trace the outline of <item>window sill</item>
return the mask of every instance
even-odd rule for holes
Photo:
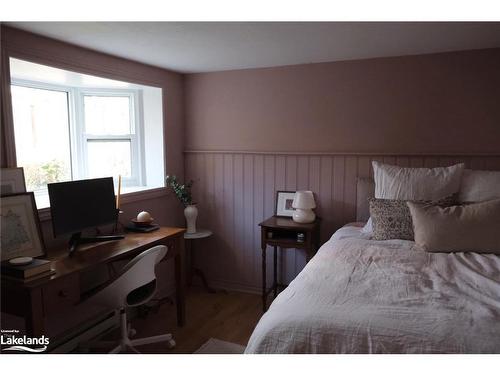
[[[122,193],[120,199],[120,205],[140,201],[152,199],[160,197],[166,196],[170,193],[166,187],[152,188],[144,187],[142,188],[137,188],[132,191]],[[52,220],[51,219],[50,207],[38,209],[38,214],[40,222]]]

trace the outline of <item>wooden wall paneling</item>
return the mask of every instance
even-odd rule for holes
[[[244,219],[245,231],[244,235],[245,251],[245,268],[242,273],[244,276],[246,282],[255,285],[253,271],[255,268],[254,263],[260,263],[260,241],[256,250],[254,246],[254,199],[254,174],[253,155],[243,155],[244,183],[243,187],[244,193]]]
[[[265,155],[263,163],[263,219],[274,215],[275,189],[275,157],[271,155]],[[267,279],[270,285],[272,284],[273,260],[273,250],[268,249],[267,254]],[[255,228],[258,238],[257,247],[256,251],[260,253],[260,228]]]
[[[296,190],[313,190],[312,185],[311,176],[312,172],[310,168],[309,162],[310,158],[309,156],[299,156],[297,160],[297,179]],[[293,250],[294,254],[294,275],[290,275],[294,278],[299,271],[303,268],[306,263],[306,256],[304,251]]]
[[[472,157],[471,160],[471,169],[481,170],[484,169],[484,161],[482,158],[476,157]]]
[[[245,199],[244,176],[244,169],[243,156],[240,154],[235,154],[233,158],[233,179],[234,187],[233,191],[234,213],[234,221],[233,219],[234,227],[234,240],[233,238],[234,247],[233,251],[235,255],[235,264],[237,275],[245,275],[246,260],[245,253],[245,233],[246,229],[245,222],[245,217],[247,214],[245,211]],[[241,276],[236,277],[242,281]]]
[[[222,240],[224,244],[224,248],[225,252],[221,263],[224,265],[224,272],[229,275],[231,281],[238,279],[238,269],[235,269],[234,265],[237,264],[237,250],[234,246],[234,195],[233,161],[234,154],[223,154],[223,200],[222,205],[224,214],[223,225],[223,236]]]
[[[309,158],[308,168],[309,172],[309,190],[313,191],[315,198],[317,208],[315,210],[317,216],[323,217],[323,211],[328,212],[324,208],[323,203],[320,198],[321,198],[320,194],[321,174],[320,176],[321,170],[321,160],[319,156],[313,156]]]
[[[206,270],[206,274],[211,277],[215,274],[215,262],[211,261],[215,254],[218,234],[214,225],[216,208],[215,207],[215,175],[214,154],[205,154],[205,169],[204,173],[205,177],[205,203],[204,205],[206,212],[204,219],[203,225],[214,232],[214,236],[207,241],[206,246],[202,247],[207,251],[202,251],[197,254],[199,259],[205,262],[199,267]]]
[[[489,170],[499,170],[500,168],[500,157],[492,157],[484,160],[484,169]]]
[[[265,219],[264,214],[264,155],[254,155],[254,221],[251,229],[253,234],[254,241],[253,242],[253,253],[260,255],[260,247],[261,233],[258,224]],[[272,259],[271,252],[267,252],[266,262],[267,280],[270,280],[270,278],[272,267]],[[261,262],[254,262],[254,268],[253,272],[254,276],[254,280],[261,280]]]
[[[397,165],[396,161],[396,157],[394,156],[383,156],[383,163],[387,164],[396,165]]]
[[[214,233],[214,247],[213,255],[217,261],[217,266],[213,268],[213,272],[218,279],[224,270],[224,261],[223,259],[226,251],[224,239],[224,215],[225,213],[223,209],[224,191],[224,160],[222,154],[216,154],[214,157],[214,213],[213,219]]]
[[[345,169],[344,173],[345,177],[344,186],[344,211],[343,218],[340,220],[342,221],[346,220],[350,222],[354,222],[356,218],[357,183],[358,163],[358,158],[354,156],[348,156],[345,160]]]
[[[424,162],[422,157],[420,156],[411,156],[409,162],[409,167],[416,168],[420,168],[424,166]]]
[[[410,167],[410,162],[409,157],[405,156],[399,156],[401,157],[396,157],[396,165],[403,167]]]
[[[297,178],[298,164],[297,156],[293,155],[286,156],[286,190],[291,191],[296,191],[298,182]],[[292,250],[286,250],[282,252],[283,262],[285,266],[284,282],[288,284],[295,276],[296,255],[296,251]]]
[[[394,156],[374,155],[349,155],[339,154],[311,155],[227,152],[186,153],[186,174],[196,181],[192,192],[199,204],[200,212],[199,226],[213,229],[215,234],[197,254],[198,266],[207,271],[207,275],[219,285],[226,284],[228,289],[235,286],[250,291],[259,291],[261,284],[261,262],[259,222],[274,214],[276,190],[289,190],[308,189],[315,192],[317,201],[317,214],[322,217],[322,242],[328,240],[336,229],[355,218],[356,184],[358,176],[372,176],[371,160],[375,160],[402,166],[424,167],[446,166],[466,161],[467,168],[500,170],[500,156],[474,156],[398,155]],[[303,267],[306,259],[300,250],[286,250],[279,254],[281,267],[277,271],[282,282],[289,283]],[[267,258],[268,280],[271,284],[272,250]]]
[[[357,158],[357,176],[362,177],[370,177],[371,163],[371,159],[367,156],[361,156]]]
[[[345,177],[345,156],[335,156],[333,159],[333,181],[332,185],[333,193],[333,209],[332,214],[334,218],[334,231],[342,225],[342,219],[344,212],[344,199]]]
[[[319,205],[321,209],[322,226],[321,227],[321,241],[324,242],[329,238],[328,234],[332,231],[334,226],[332,194],[333,168],[333,158],[329,156],[322,156],[320,160],[320,184],[318,192],[319,198]]]
[[[430,168],[434,167],[439,166],[439,159],[440,158],[436,157],[431,156],[433,157],[424,158],[424,167]]]
[[[286,190],[286,157],[278,154],[275,158],[275,191]],[[278,259],[279,263],[278,270],[278,280],[284,283],[286,270],[285,263],[284,252],[279,250],[278,255]],[[274,213],[274,206],[273,211]]]

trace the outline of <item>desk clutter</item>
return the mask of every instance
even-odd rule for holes
[[[2,276],[5,276],[17,279],[26,280],[26,281],[35,279],[35,278],[48,276],[56,272],[51,268],[52,262],[48,260],[35,258],[27,264],[21,264],[17,265],[10,262],[4,262],[1,267]]]
[[[147,211],[143,211],[138,214],[136,218],[131,220],[131,222],[125,225],[125,228],[130,231],[139,232],[145,232],[143,233],[154,231],[159,229],[159,225],[154,223],[154,219]]]

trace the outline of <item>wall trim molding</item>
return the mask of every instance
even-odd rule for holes
[[[500,156],[500,152],[488,153],[460,152],[440,153],[431,152],[424,153],[384,152],[334,152],[336,151],[328,152],[308,152],[286,151],[262,151],[240,150],[184,150],[184,154],[231,154],[254,155],[286,155],[309,156],[392,156],[407,157],[418,156],[453,157],[496,157]]]

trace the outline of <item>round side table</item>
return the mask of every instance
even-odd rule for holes
[[[211,288],[208,284],[207,280],[202,270],[194,266],[195,262],[194,263],[195,253],[195,244],[198,240],[210,237],[213,234],[211,230],[200,229],[194,233],[184,233],[184,239],[190,243],[190,278],[190,284],[192,283],[192,279],[194,275],[199,276],[206,290],[210,293],[216,293],[215,289]]]

